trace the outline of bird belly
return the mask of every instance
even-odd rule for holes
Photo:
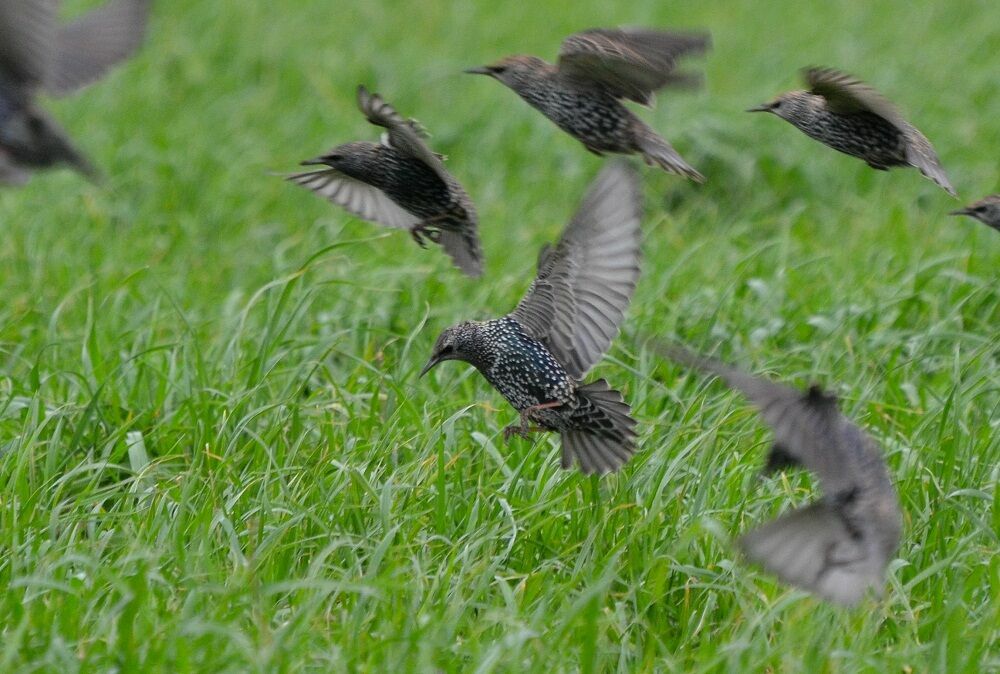
[[[888,167],[906,164],[905,142],[902,135],[896,127],[877,116],[869,114],[843,115],[830,115],[818,123],[805,125],[799,128],[806,134],[840,152],[859,158],[876,167]]]
[[[575,137],[591,150],[611,152],[629,152],[633,146],[631,115],[618,101],[600,92],[554,89],[543,99],[536,102],[528,101],[564,131]]]

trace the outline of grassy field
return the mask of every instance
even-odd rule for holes
[[[959,204],[914,171],[877,172],[815,143],[777,119],[741,112],[796,84],[797,68],[814,63],[840,67],[870,81],[896,100],[935,145],[964,202],[1000,189],[1000,14],[993,2],[659,2],[605,3],[204,2],[175,0],[156,6],[148,44],[138,58],[77,98],[47,104],[109,177],[98,187],[64,171],[39,176],[25,189],[0,194],[0,671],[232,672],[364,671],[545,672],[997,672],[1000,664],[1000,235],[975,222],[945,215]],[[624,391],[641,423],[640,453],[620,474],[597,480],[559,469],[555,437],[504,444],[500,430],[516,416],[470,367],[450,363],[417,380],[438,330],[461,319],[497,316],[512,307],[531,281],[537,247],[556,238],[601,163],[496,83],[460,71],[517,51],[553,57],[562,36],[579,28],[623,24],[712,29],[706,92],[662,95],[657,109],[641,113],[709,178],[703,187],[646,169],[645,270],[621,337],[596,372]],[[830,386],[883,446],[905,510],[904,543],[889,569],[886,596],[852,611],[830,607],[743,564],[730,542],[740,531],[816,494],[806,474],[757,480],[769,436],[745,401],[715,382],[659,361],[643,345],[649,335],[674,338],[775,378]],[[478,205],[487,264],[482,281],[466,280],[438,253],[354,219],[272,175],[339,142],[377,135],[355,110],[353,91],[364,82],[425,124]],[[69,14],[96,3],[70,2]]]

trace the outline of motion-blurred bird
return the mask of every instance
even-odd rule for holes
[[[746,555],[786,582],[811,591],[831,601],[846,605],[856,604],[870,588],[881,595],[886,565],[897,549],[901,533],[901,513],[895,491],[877,443],[839,411],[836,397],[814,386],[805,392],[746,374],[720,362],[698,356],[674,345],[662,349],[669,358],[721,377],[731,387],[740,391],[754,404],[775,435],[764,473],[800,466],[817,473],[825,494],[820,501],[793,511],[744,535],[739,542]]]
[[[629,28],[625,29],[592,29],[569,36],[562,42],[557,65],[533,56],[509,56],[491,65],[469,69],[467,73],[488,75],[498,80],[597,155],[605,153],[641,154],[648,165],[657,165],[666,171],[703,182],[705,177],[684,161],[672,146],[622,104],[624,98],[650,107],[654,101],[653,92],[670,84],[690,86],[700,84],[700,77],[675,71],[678,59],[684,55],[705,53],[710,44],[710,35],[702,33],[682,33]]]
[[[65,163],[91,178],[96,178],[97,172],[83,154],[74,147],[65,131],[38,106],[35,99],[39,93],[61,96],[68,95],[97,80],[114,65],[132,54],[142,42],[151,0],[114,0],[68,24],[60,25],[58,21],[59,0],[0,0],[0,183],[15,185],[26,183],[34,170]]]
[[[954,196],[955,192],[946,175],[932,146],[924,135],[904,119],[895,106],[867,84],[834,69],[811,67],[803,71],[804,78],[810,89],[786,92],[769,103],[752,108],[748,112],[769,112],[789,122],[809,136],[841,152],[861,159],[874,169],[883,170],[898,166],[912,166]]]
[[[976,202],[965,208],[953,211],[949,214],[954,215],[963,215],[972,217],[993,228],[1000,232],[1000,194],[988,196]]]
[[[465,190],[445,168],[441,156],[431,151],[424,141],[427,132],[414,120],[406,120],[377,94],[372,94],[360,85],[357,94],[359,108],[370,123],[387,129],[380,143],[358,141],[344,144],[315,159],[304,161],[302,165],[324,165],[330,168],[290,175],[287,179],[308,189],[359,217],[392,228],[407,229],[422,248],[425,238],[441,245],[457,267],[470,276],[477,277],[482,273],[483,258],[478,237],[478,218],[474,205]]]
[[[421,376],[444,360],[462,360],[471,364],[520,412],[520,424],[505,428],[505,436],[540,431],[558,431],[562,439],[562,468],[569,468],[576,459],[585,474],[618,470],[634,453],[635,423],[619,391],[612,390],[604,379],[583,385],[580,380],[610,346],[633,294],[639,274],[641,198],[636,173],[625,164],[612,163],[598,175],[555,249],[546,246],[541,252],[537,277],[515,310],[502,318],[485,321],[466,321],[442,331]]]

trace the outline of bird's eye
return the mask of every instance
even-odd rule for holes
[[[454,349],[453,345],[449,344],[448,345],[444,345],[440,350],[441,355],[442,354],[448,354],[453,353]]]
[[[343,155],[337,153],[334,153],[327,155],[326,159],[330,161],[339,161],[343,159]]]
[[[782,105],[782,101],[777,101],[771,105],[772,109],[779,109]]]
[[[507,67],[505,66],[494,66],[490,68],[491,72],[495,74],[500,74],[504,73],[507,69]]]

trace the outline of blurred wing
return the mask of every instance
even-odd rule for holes
[[[860,479],[873,477],[875,469],[885,474],[884,464],[873,440],[839,412],[836,397],[814,386],[805,392],[792,387],[748,374],[719,361],[702,357],[676,345],[662,348],[668,357],[690,366],[718,375],[730,386],[747,397],[773,432],[774,444],[768,462],[768,468],[779,468],[789,465],[801,465],[817,474],[826,493],[833,495],[849,492],[857,487]],[[865,484],[870,484],[875,480],[865,479]]]
[[[389,142],[392,147],[421,161],[433,170],[444,181],[449,181],[449,175],[438,155],[431,151],[424,141],[426,133],[416,121],[405,119],[379,95],[368,92],[364,86],[358,86],[358,106],[370,123],[387,129]]]
[[[831,68],[810,67],[803,71],[803,76],[812,93],[824,97],[830,110],[840,114],[853,114],[865,111],[878,115],[903,131],[908,125],[894,105],[872,87],[853,77]]]
[[[53,95],[60,96],[70,94],[99,79],[112,67],[134,53],[143,41],[147,19],[152,0],[114,0],[60,29],[57,39],[57,57],[50,79],[46,81],[46,89]]]
[[[946,175],[936,153],[927,138],[918,130],[910,124],[906,124],[903,133],[906,143],[907,161],[924,175],[948,192],[953,198],[958,196]]]
[[[441,229],[439,242],[446,252],[452,259],[456,267],[472,278],[481,276],[483,267],[483,257],[478,236],[475,228],[464,228],[460,231]]]
[[[691,84],[690,78],[679,77],[673,72],[678,58],[689,53],[704,53],[711,42],[708,34],[666,32],[641,29],[593,29],[571,35],[563,41],[559,55],[558,66],[561,73],[585,82],[597,82],[609,88],[617,97],[629,99],[648,106],[653,102],[652,93],[666,85],[676,82]]]
[[[828,600],[845,605],[855,605],[870,588],[881,594],[884,571],[887,561],[866,536],[851,531],[847,524],[834,508],[824,503],[817,503],[789,513],[750,532],[740,538],[740,546],[746,556],[785,582],[810,591]]]
[[[58,0],[0,0],[0,77],[7,77],[21,85],[38,85],[46,80],[53,62],[57,27]]]
[[[582,378],[607,349],[617,333],[625,311],[631,300],[639,274],[641,197],[637,177],[633,169],[623,162],[613,162],[603,169],[591,186],[578,211],[565,230],[557,247],[542,250],[537,278],[511,316],[521,324],[528,333],[543,342],[574,378]]]
[[[288,180],[304,187],[353,214],[363,219],[393,228],[408,229],[418,223],[419,219],[405,210],[390,199],[385,193],[370,185],[347,176],[333,169],[328,169],[294,174],[287,177]]]

